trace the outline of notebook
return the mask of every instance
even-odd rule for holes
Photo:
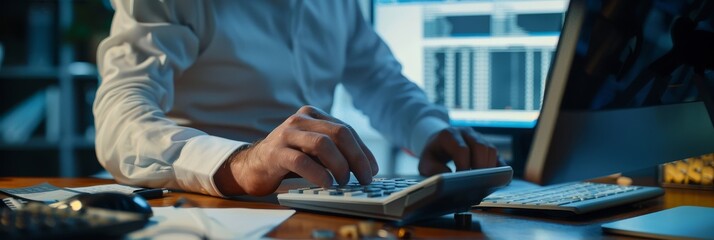
[[[686,206],[682,206],[640,216],[604,224],[602,226],[603,232],[649,238],[664,239],[710,239],[714,238],[714,208],[708,207]]]

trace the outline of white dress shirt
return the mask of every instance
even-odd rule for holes
[[[214,173],[237,147],[264,137],[303,105],[312,105],[325,110],[330,109],[336,84],[342,83],[353,98],[356,107],[370,117],[372,125],[394,143],[420,154],[428,137],[448,126],[448,115],[443,108],[430,104],[421,90],[401,74],[401,67],[387,47],[363,18],[355,1],[330,0],[296,1],[216,0],[212,1],[176,0],[118,0],[113,2],[115,10],[110,36],[99,45],[98,66],[102,79],[93,107],[97,131],[96,149],[99,162],[121,183],[153,187],[165,187],[220,196],[213,180]]]

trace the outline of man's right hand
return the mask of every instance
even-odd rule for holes
[[[226,195],[239,195],[243,194],[258,195],[266,195],[274,192],[287,173],[293,172],[313,183],[323,187],[332,186],[333,178],[340,184],[348,183],[351,171],[361,184],[369,184],[378,171],[378,167],[374,156],[351,127],[343,122],[314,107],[304,106],[278,126],[264,139],[253,146],[232,155],[216,173],[215,180],[220,192]]]

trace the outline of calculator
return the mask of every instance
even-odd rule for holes
[[[426,178],[417,179],[403,178],[374,178],[372,183],[368,185],[361,185],[353,180],[345,185],[334,185],[328,188],[314,187],[308,187],[291,189],[286,193],[278,194],[277,198],[281,205],[298,209],[394,221],[405,223],[452,213],[470,210],[471,206],[479,203],[482,199],[510,182],[512,177],[512,169],[508,166],[494,168],[480,169],[439,174]]]

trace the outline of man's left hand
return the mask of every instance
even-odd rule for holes
[[[481,135],[471,128],[465,127],[450,127],[437,133],[429,139],[421,155],[418,168],[421,175],[428,176],[452,171],[446,164],[451,160],[455,161],[456,171],[468,170],[471,169],[495,167],[499,165],[496,148],[492,145],[484,140]]]

